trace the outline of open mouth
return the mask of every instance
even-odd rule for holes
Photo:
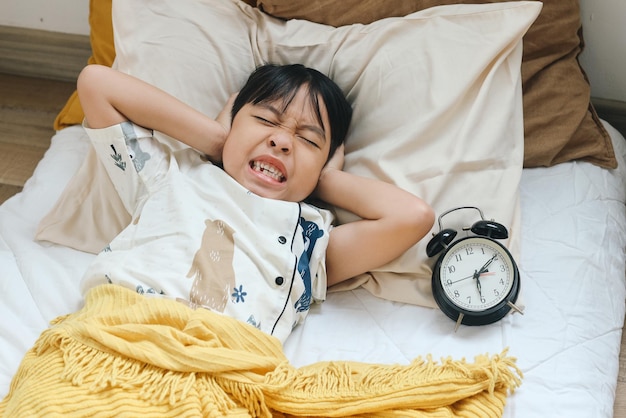
[[[282,172],[274,166],[265,162],[256,161],[252,161],[250,165],[253,170],[262,174],[278,182],[283,182],[287,179]]]

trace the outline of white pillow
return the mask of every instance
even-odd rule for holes
[[[486,216],[506,225],[510,229],[509,249],[517,256],[520,232],[518,190],[523,158],[522,98],[520,70],[523,35],[541,10],[541,2],[512,2],[478,5],[456,5],[435,7],[400,18],[388,18],[366,25],[353,25],[336,28],[300,20],[282,21],[271,17],[237,0],[114,0],[113,18],[117,68],[158,86],[209,115],[216,116],[230,94],[238,90],[255,67],[264,63],[301,63],[326,73],[343,89],[354,108],[352,126],[347,139],[346,171],[395,183],[423,198],[439,213],[454,207],[471,205],[480,207]],[[342,285],[346,288],[361,285],[382,298],[435,307],[430,290],[432,260],[428,260],[425,250],[428,236],[396,261]],[[444,221],[444,227],[459,229],[478,220],[474,211]],[[354,220],[352,215],[339,211],[339,222]]]

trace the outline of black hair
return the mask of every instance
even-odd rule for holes
[[[319,98],[320,96],[326,108],[330,127],[331,141],[329,154],[328,158],[332,157],[336,149],[344,143],[352,116],[352,109],[341,90],[332,80],[322,73],[314,69],[306,67],[300,64],[283,65],[265,64],[254,70],[235,99],[231,113],[232,120],[243,106],[250,103],[255,105],[261,103],[282,100],[286,109],[302,86],[307,86],[311,105],[315,111],[319,123],[323,126],[320,108]]]

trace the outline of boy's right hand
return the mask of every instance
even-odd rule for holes
[[[225,142],[229,135],[232,123],[231,113],[234,101],[238,93],[233,93],[229,98],[224,107],[220,112],[216,118],[216,122],[223,128],[224,132],[222,136],[223,140],[221,144],[219,144],[220,150],[219,155],[219,159],[214,157],[212,158],[209,157],[213,163],[221,163],[222,157],[222,150]]]
[[[237,97],[238,93],[233,93],[229,98],[223,109],[221,110],[216,119],[216,120],[224,129],[227,135],[230,130],[232,122],[231,115],[232,108],[236,97]]]

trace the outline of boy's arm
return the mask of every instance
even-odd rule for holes
[[[138,125],[164,133],[206,154],[214,161],[221,161],[222,148],[230,127],[230,118],[226,111],[221,112],[217,120],[211,118],[198,111],[165,92],[136,78],[107,67],[98,65],[88,65],[80,74],[77,82],[79,98],[90,128],[103,128],[129,120]]]
[[[398,257],[427,234],[434,222],[434,214],[429,205],[416,196],[393,185],[380,181],[361,177],[343,171],[329,163],[321,175],[316,191],[316,196],[326,202],[349,211],[359,216],[361,220],[340,225],[331,230],[326,258],[328,287],[335,284],[383,265]]]

